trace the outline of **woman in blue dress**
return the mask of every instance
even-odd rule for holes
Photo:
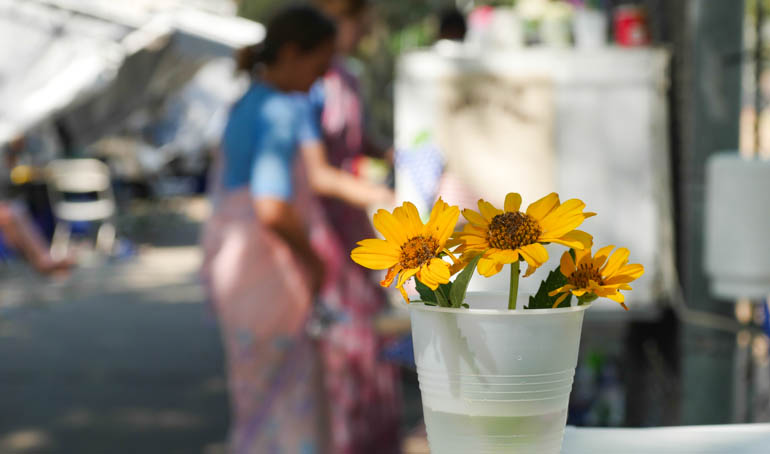
[[[326,70],[334,51],[335,26],[327,19],[310,7],[294,7],[279,13],[269,24],[264,42],[245,51],[239,65],[253,75],[253,81],[249,89],[232,108],[222,142],[218,190],[212,215],[204,230],[204,282],[219,319],[227,361],[228,382],[232,411],[230,438],[231,451],[240,454],[297,453],[308,454],[325,452],[324,404],[317,358],[313,344],[305,334],[305,326],[314,296],[323,285],[324,273],[321,259],[309,244],[309,222],[316,222],[313,198],[306,184],[306,173],[297,151],[300,144],[313,138],[315,133],[306,122],[305,103],[295,92],[305,92]]]

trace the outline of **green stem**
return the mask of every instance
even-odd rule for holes
[[[518,292],[519,277],[520,273],[519,268],[519,261],[511,263],[510,285],[509,292],[509,296],[508,309],[515,310],[516,308]]]

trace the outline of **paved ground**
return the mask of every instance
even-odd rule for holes
[[[221,349],[216,325],[206,308],[195,276],[200,257],[195,245],[202,204],[169,202],[158,206],[137,208],[123,224],[142,247],[135,257],[107,263],[85,254],[84,265],[69,280],[57,283],[38,277],[19,264],[0,267],[0,454],[35,453],[185,453],[220,453],[227,430],[227,408]]]
[[[124,238],[130,238],[138,251],[131,257],[107,261],[83,249],[80,268],[66,281],[58,282],[39,277],[21,263],[0,264],[0,454],[196,454],[223,454],[228,418],[222,353],[216,324],[203,301],[203,294],[196,277],[201,257],[197,245],[201,220],[208,216],[204,201],[183,199],[132,206],[118,224]],[[409,434],[422,418],[416,376],[405,370],[403,384],[405,396],[404,431]],[[426,452],[424,435],[407,439],[404,453],[419,454]]]

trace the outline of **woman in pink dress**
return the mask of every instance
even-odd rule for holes
[[[321,342],[325,384],[330,403],[333,453],[338,454],[394,454],[400,452],[400,428],[401,396],[398,367],[382,358],[384,339],[375,331],[375,318],[386,306],[385,294],[373,276],[350,260],[349,253],[361,239],[375,236],[363,205],[325,197],[322,204],[336,241],[312,241],[319,251],[323,251],[324,263],[337,279],[334,293],[323,299],[324,306],[332,313],[335,322],[325,331]],[[319,6],[334,19],[338,26],[337,49],[338,55],[322,80],[313,87],[310,98],[321,125],[323,144],[314,151],[325,154],[331,165],[349,173],[356,159],[364,155],[380,154],[369,142],[364,131],[364,114],[358,81],[345,67],[343,58],[354,51],[367,28],[368,6],[365,0],[319,0]],[[312,155],[305,146],[303,156]],[[332,250],[339,244],[341,249]]]
[[[238,454],[325,453],[326,449],[325,411],[315,346],[305,333],[314,295],[323,284],[323,264],[309,242],[310,222],[324,222],[316,216],[312,196],[306,185],[298,149],[310,133],[305,126],[304,104],[293,92],[307,91],[315,80],[326,71],[333,52],[335,25],[311,7],[293,7],[280,13],[269,23],[263,44],[248,48],[241,56],[239,66],[254,76],[251,87],[232,108],[222,142],[217,189],[212,216],[204,229],[204,283],[217,312],[226,353],[229,391],[232,411],[230,438],[231,452]]]

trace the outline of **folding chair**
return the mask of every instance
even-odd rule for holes
[[[95,246],[108,254],[112,252],[116,234],[114,223],[114,216],[116,208],[114,196],[112,189],[109,169],[103,162],[93,159],[67,159],[51,161],[46,168],[48,188],[52,209],[57,222],[51,247],[52,257],[60,258],[65,256],[68,248],[73,222],[99,222]]]

